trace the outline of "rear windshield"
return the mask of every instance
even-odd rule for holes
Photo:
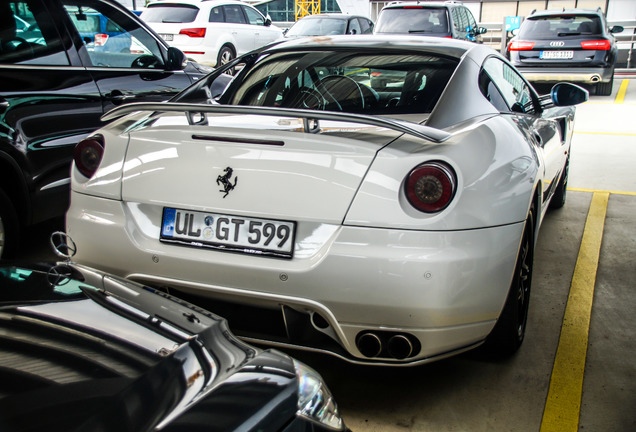
[[[389,8],[382,11],[375,29],[375,33],[394,33],[398,34],[417,33],[449,33],[447,8],[427,8],[415,6],[406,8]]]
[[[322,51],[275,53],[260,61],[252,69],[244,71],[245,77],[235,79],[221,99],[221,103],[258,106],[271,106],[374,114],[383,113],[430,113],[434,107],[457,65],[457,60],[433,55],[406,53],[387,53],[382,55],[347,51],[343,52],[326,50]]]
[[[344,34],[346,31],[347,21],[340,19],[324,18],[322,19],[310,19],[300,20],[290,28],[286,35],[289,36],[308,36]]]
[[[143,21],[155,23],[186,23],[193,22],[195,19],[199,10],[196,6],[177,4],[159,4],[157,5],[151,5],[140,15]]]
[[[533,18],[527,19],[520,28],[519,35],[519,39],[551,39],[555,37],[586,35],[602,35],[602,24],[599,16],[589,15],[564,15],[562,16],[552,16]]]

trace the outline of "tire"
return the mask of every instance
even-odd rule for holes
[[[565,205],[566,199],[568,177],[569,167],[569,156],[568,156],[562,173],[553,196],[548,207],[552,209],[557,209],[561,208]]]
[[[535,212],[533,204],[528,214],[524,228],[512,282],[503,310],[496,324],[483,346],[490,357],[503,358],[511,356],[518,350],[524,340],[528,316],[532,277],[534,250],[534,224]]]
[[[19,227],[17,215],[13,205],[5,193],[0,188],[0,258],[10,258],[16,253],[19,240]]]
[[[613,88],[614,74],[612,74],[610,81],[606,83],[602,82],[598,82],[596,85],[596,95],[603,96],[610,96],[612,93]]]
[[[218,54],[217,59],[216,67],[218,68],[224,65],[229,62],[235,58],[234,50],[228,45],[224,45],[220,50]],[[234,75],[234,70],[233,68],[225,72],[230,75]]]

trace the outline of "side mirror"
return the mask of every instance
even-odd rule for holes
[[[268,14],[265,19],[264,25],[268,27],[269,26],[271,26],[272,22],[272,20],[269,14]]]
[[[478,27],[478,34],[484,34],[488,32],[488,29],[485,27]]]
[[[561,83],[558,83],[552,87],[550,94],[552,100],[555,106],[570,106],[579,104],[585,102],[589,99],[589,92],[580,86],[565,82]]]
[[[175,70],[181,70],[185,69],[187,59],[185,55],[182,51],[175,47],[168,47],[167,58],[166,70],[172,71]]]
[[[615,33],[619,33],[623,32],[624,28],[625,27],[618,25],[614,25],[610,30],[610,31],[613,35]]]
[[[349,33],[353,35],[357,34],[357,31],[355,29],[351,29],[351,31]]]

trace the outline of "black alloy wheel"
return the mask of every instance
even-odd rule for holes
[[[529,212],[525,223],[519,251],[517,258],[511,286],[502,312],[495,326],[486,341],[484,347],[488,353],[496,357],[503,358],[514,354],[519,348],[524,340],[528,316],[532,277],[534,252],[534,217],[535,211],[533,205]]]

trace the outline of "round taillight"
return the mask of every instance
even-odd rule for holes
[[[77,144],[74,150],[74,160],[76,168],[80,171],[80,173],[90,179],[94,174],[99,166],[104,152],[103,136],[92,136],[81,141]]]
[[[423,212],[430,213],[438,212],[444,209],[449,205],[455,194],[456,188],[456,177],[454,172],[451,167],[441,162],[428,162],[413,169],[409,174],[406,180],[405,187],[406,196],[410,204],[417,209]]]

